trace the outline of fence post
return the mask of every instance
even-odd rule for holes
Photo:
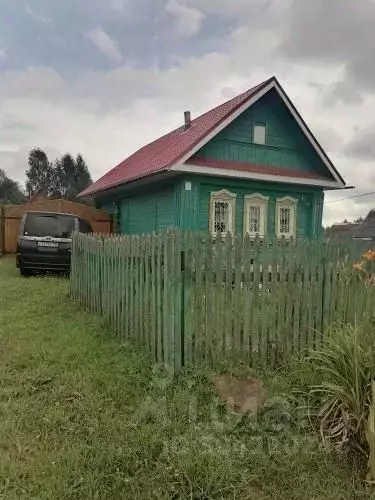
[[[75,300],[77,300],[77,276],[75,263],[76,259],[76,236],[74,233],[72,239],[71,259],[70,280],[70,297],[74,299]]]
[[[173,327],[173,367],[175,371],[181,368],[182,364],[181,353],[182,355],[182,299],[182,291],[183,285],[182,280],[183,272],[182,274],[181,253],[182,246],[181,243],[181,233],[174,231],[172,234],[172,246],[171,250],[173,255],[172,268],[173,275],[172,277],[174,285],[173,288],[173,313],[174,319],[172,329]]]
[[[186,284],[185,265],[186,252],[184,246],[182,246],[180,252],[181,250],[180,270],[181,274],[180,297],[181,304],[180,315],[181,316],[180,323],[180,363],[181,367],[185,367],[185,288]]]
[[[103,268],[104,248],[103,250],[104,244],[102,236],[103,235],[99,235],[98,244],[98,253],[97,257],[98,261],[98,296],[99,294],[98,303],[99,311],[100,315],[103,315]]]

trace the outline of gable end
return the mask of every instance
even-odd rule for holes
[[[306,177],[304,183],[308,184],[308,177],[318,177],[320,182],[311,181],[312,185],[320,185],[332,189],[345,188],[345,182],[335,168],[325,152],[311,132],[275,77],[260,91],[233,113],[209,134],[176,164],[172,166],[170,170],[199,173],[196,168],[189,170],[189,164],[201,165],[202,161],[211,167],[224,168],[224,164],[228,165],[227,170],[246,171],[245,164],[251,164],[250,173],[260,167],[270,165],[274,167],[282,167],[277,175],[289,177],[294,177],[294,171],[297,170],[296,177],[301,178],[299,170],[304,171],[302,177]],[[227,156],[219,151],[215,158],[201,157],[202,152],[208,147],[210,143],[225,135],[227,129],[234,126],[236,120],[240,121],[245,113],[251,117],[252,110],[260,106],[263,100],[272,100],[272,96],[277,96],[277,100],[284,109],[287,114],[291,116],[295,129],[306,144],[305,150],[309,149],[311,159],[310,164],[301,157],[307,154],[300,149],[294,153],[301,156],[297,162],[293,156],[293,151],[284,148],[284,161],[280,161],[281,155],[277,150],[277,146],[255,144],[252,135],[252,127],[260,122],[264,122],[263,118],[252,117],[248,132],[248,144],[259,151],[268,148],[271,152],[269,160],[264,162],[265,155],[258,154],[248,155],[235,154]],[[211,159],[215,160],[214,165],[207,164]],[[258,173],[268,174],[260,168]],[[240,146],[245,150],[246,144]],[[210,171],[202,172],[210,175]],[[237,177],[243,177],[241,172]],[[267,129],[266,134],[271,133]],[[223,165],[218,164],[221,160]]]

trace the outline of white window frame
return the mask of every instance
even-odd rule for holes
[[[218,233],[224,236],[229,233],[234,234],[235,226],[235,216],[236,198],[236,194],[224,189],[216,192],[211,192],[210,199],[210,211],[209,215],[210,227],[210,231],[213,236],[218,236],[214,229],[215,227],[215,202],[224,202],[228,203],[229,212],[228,229],[225,233]]]
[[[253,143],[259,145],[266,145],[267,141],[267,128],[265,123],[257,122],[256,121],[253,125]],[[264,129],[264,142],[257,141],[256,138],[256,130],[257,126],[258,128],[262,128],[263,131]]]
[[[257,193],[249,195],[245,195],[244,200],[244,235],[248,235],[252,238],[264,238],[267,233],[267,219],[268,205],[269,197]],[[250,232],[250,211],[251,207],[259,207],[260,211],[260,228],[259,232]]]
[[[298,200],[291,197],[287,196],[282,198],[278,198],[276,202],[276,234],[278,238],[286,238],[288,239],[296,237],[297,217],[297,208]],[[286,232],[281,233],[280,221],[281,213],[281,209],[285,208],[290,209],[290,230],[287,234]]]

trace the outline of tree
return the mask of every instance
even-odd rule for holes
[[[3,170],[0,169],[0,204],[22,204],[25,200],[25,196],[20,187],[19,184],[8,177]]]
[[[53,164],[50,163],[47,156],[44,151],[39,148],[34,148],[29,152],[28,162],[29,168],[26,173],[27,180],[26,184],[26,188],[29,198],[41,189],[46,189],[48,195],[54,198],[61,198],[73,200],[77,197],[77,195],[92,183],[91,176],[82,155],[78,154],[75,160],[70,154],[63,155],[60,159],[56,159]]]
[[[51,195],[54,197],[63,198],[73,200],[77,197],[77,195],[92,183],[91,177],[87,166],[82,156],[78,154],[76,160],[69,154],[65,154],[61,159],[56,160],[52,170]]]
[[[76,159],[76,183],[77,195],[92,184],[92,179],[88,167],[83,158],[79,153]]]
[[[29,168],[26,172],[26,190],[29,197],[33,196],[38,191],[44,188],[49,191],[51,187],[51,183],[53,175],[52,167],[45,152],[39,148],[34,148],[29,152],[28,162]]]

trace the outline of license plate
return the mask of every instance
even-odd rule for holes
[[[58,247],[58,243],[52,242],[47,242],[39,241],[38,244],[39,247],[56,248]]]

